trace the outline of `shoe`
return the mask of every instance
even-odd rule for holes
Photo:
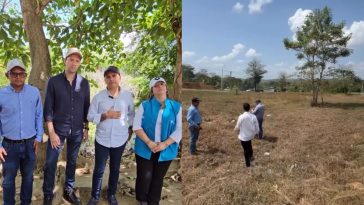
[[[64,199],[70,203],[74,205],[81,205],[81,201],[80,200],[75,194],[75,193],[73,189],[64,189],[63,196]]]
[[[139,201],[138,200],[139,205],[148,205],[148,203],[147,202]]]
[[[107,197],[107,199],[110,205],[118,205],[118,202],[115,196],[116,195],[111,195]]]
[[[99,201],[99,200],[93,197],[91,197],[87,204],[88,205],[97,205]]]
[[[43,200],[43,205],[52,205],[52,203],[53,197],[47,196],[49,197],[45,196]]]
[[[256,159],[253,157],[254,156],[250,157],[250,162],[252,162]]]

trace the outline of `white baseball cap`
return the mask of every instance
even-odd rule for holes
[[[24,65],[21,60],[17,59],[12,59],[12,60],[8,62],[6,69],[6,72],[8,72],[14,68],[17,67],[22,68],[25,72],[26,70],[26,69]]]
[[[66,60],[70,55],[71,55],[75,54],[79,56],[80,58],[81,59],[82,59],[82,55],[80,51],[76,48],[69,48],[67,51],[67,53],[65,57]]]
[[[149,84],[149,88],[155,87],[153,86],[158,82],[164,82],[166,85],[166,82],[164,78],[160,77],[155,77],[153,78],[152,78]]]

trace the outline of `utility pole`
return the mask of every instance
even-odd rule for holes
[[[222,65],[221,71],[222,69],[221,80],[221,90],[223,90],[223,69],[224,65]]]

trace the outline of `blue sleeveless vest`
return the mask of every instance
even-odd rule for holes
[[[155,128],[158,115],[161,105],[158,100],[154,97],[150,99],[142,102],[142,104],[144,111],[141,124],[144,131],[150,139],[150,140],[155,141]],[[177,115],[180,109],[181,104],[168,98],[165,101],[165,106],[164,110],[162,114],[161,137],[162,142],[168,139],[172,132],[176,130]],[[135,153],[140,156],[146,159],[150,159],[152,153],[148,146],[138,137],[136,137],[135,142]],[[168,146],[165,150],[161,151],[160,156],[158,161],[166,161],[173,160],[177,155],[178,149],[178,145],[175,141],[174,143]]]

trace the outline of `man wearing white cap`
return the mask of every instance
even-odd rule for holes
[[[44,106],[44,117],[49,133],[49,137],[46,154],[46,159],[44,167],[44,180],[43,184],[44,204],[52,204],[53,194],[58,157],[63,147],[65,140],[67,141],[67,158],[66,173],[63,196],[63,198],[72,204],[81,204],[80,200],[74,193],[76,162],[82,139],[88,139],[88,127],[87,114],[90,104],[90,89],[88,80],[76,73],[81,63],[82,55],[80,51],[76,48],[69,48],[65,58],[65,71],[49,79],[46,92],[46,96]]]
[[[0,89],[0,136],[4,138],[0,145],[0,160],[3,165],[3,205],[10,205],[15,204],[15,179],[19,168],[22,178],[20,196],[21,204],[31,204],[33,181],[33,172],[36,160],[36,154],[38,150],[39,144],[42,140],[43,131],[42,106],[39,90],[31,85],[25,84],[25,80],[27,76],[26,69],[22,62],[17,59],[13,59],[7,64],[6,73],[6,77],[10,80],[10,85]]]

